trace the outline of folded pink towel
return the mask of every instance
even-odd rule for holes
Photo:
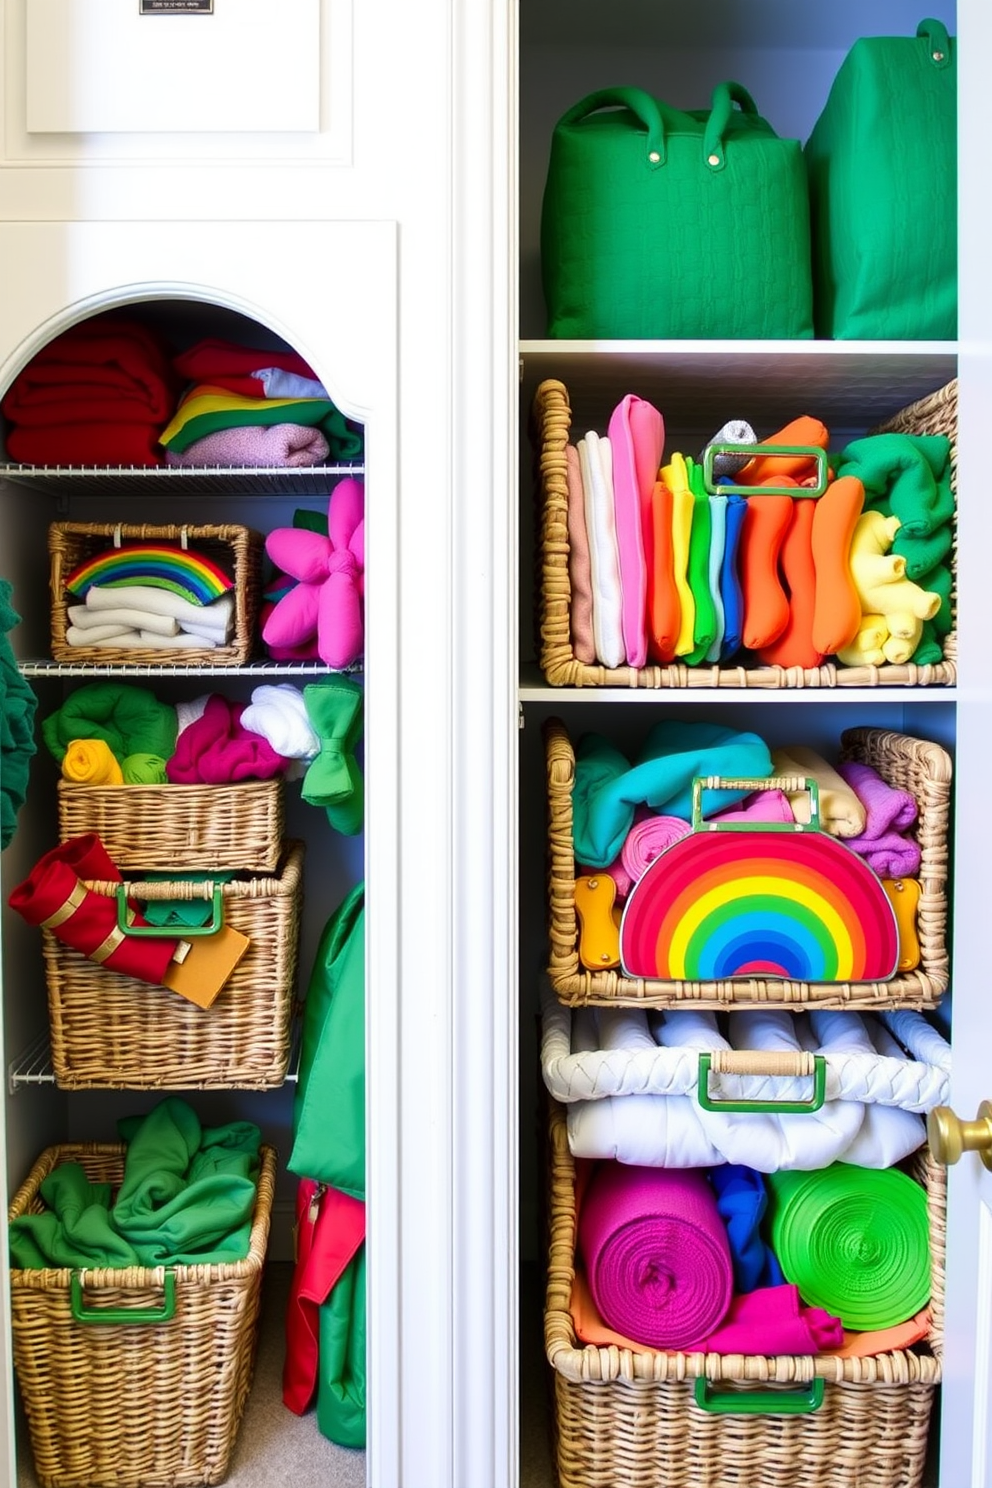
[[[271,779],[286,772],[290,762],[277,753],[263,736],[243,728],[240,721],[245,705],[232,703],[218,693],[209,697],[202,715],[187,726],[178,737],[175,752],[165,765],[168,782],[175,784],[225,784],[248,779]]]
[[[613,488],[622,595],[622,624],[626,661],[630,666],[643,667],[647,660],[647,587],[649,567],[645,541],[651,542],[651,500],[661,461],[664,442],[664,421],[659,411],[647,401],[633,394],[627,394],[617,406],[610,417],[608,436],[613,458]]]
[[[917,802],[910,792],[889,786],[872,767],[858,762],[846,762],[837,765],[837,771],[854,792],[865,808],[866,824],[864,832],[857,836],[845,838],[846,845],[861,856],[879,877],[913,877],[920,871],[921,851],[918,843],[909,833],[918,816]]]
[[[221,429],[194,441],[181,452],[167,448],[165,458],[167,466],[200,466],[204,465],[266,467],[304,467],[322,465],[329,455],[328,442],[319,428],[286,423],[266,427],[250,426]]]
[[[805,1306],[795,1285],[781,1284],[734,1296],[724,1322],[707,1336],[692,1344],[693,1351],[767,1356],[782,1355],[813,1355],[823,1350],[839,1348],[845,1342],[842,1322],[823,1309]],[[628,1337],[608,1327],[600,1316],[591,1297],[586,1279],[580,1272],[575,1272],[570,1307],[577,1338],[587,1344],[643,1350],[646,1345],[643,1339]]]
[[[733,1267],[728,1237],[711,1187],[703,1170],[644,1167],[609,1161],[601,1163],[590,1178],[578,1216],[578,1243],[593,1299],[605,1323],[627,1336],[641,1338],[649,1347],[682,1349],[711,1334],[726,1318],[733,1294]]]
[[[631,887],[640,879],[650,864],[664,850],[691,832],[690,824],[682,818],[646,811],[640,821],[635,812],[635,820],[622,845],[620,859],[622,866],[629,878]]]
[[[716,813],[706,819],[721,822],[730,822],[741,821],[794,823],[795,817],[787,796],[781,790],[772,789],[757,791],[746,797],[741,806]]]

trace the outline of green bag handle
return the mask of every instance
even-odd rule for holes
[[[692,782],[692,805],[691,828],[693,833],[708,832],[776,832],[793,834],[797,833],[821,832],[818,782],[813,777],[795,776],[748,777],[696,776]],[[725,790],[729,789],[747,794],[760,790],[777,789],[788,795],[805,789],[809,795],[810,819],[808,823],[740,821],[734,822],[704,821],[702,814],[702,794],[704,790]]]
[[[770,1051],[719,1050],[714,1052],[700,1052],[698,1058],[697,1098],[702,1109],[711,1112],[797,1114],[812,1113],[822,1108],[825,1102],[826,1074],[825,1055],[802,1052]],[[716,1100],[709,1092],[709,1075],[715,1060],[717,1072],[749,1075],[799,1077],[813,1075],[813,1089],[810,1098],[804,1101],[784,1100]]]
[[[728,127],[735,103],[739,104],[743,113],[754,118],[760,117],[752,96],[744,86],[736,82],[730,81],[717,84],[712,96],[710,114],[703,135],[703,159],[711,170],[718,171],[724,168],[726,161],[725,142],[724,137]]]
[[[129,1309],[119,1307],[95,1308],[87,1306],[83,1300],[83,1271],[73,1271],[70,1278],[70,1303],[72,1316],[75,1321],[85,1324],[128,1324],[137,1325],[167,1322],[174,1317],[176,1309],[176,1281],[174,1268],[166,1268],[164,1276],[164,1294],[162,1303],[159,1307]]]
[[[213,935],[222,928],[224,921],[222,886],[208,882],[194,887],[195,892],[181,896],[176,893],[176,885],[170,885],[167,893],[144,893],[148,889],[154,889],[160,886],[119,884],[116,890],[117,912],[117,928],[128,938],[174,938],[181,930],[181,939],[186,939]],[[164,898],[172,900],[181,897],[212,898],[211,918],[203,926],[160,926],[152,925],[140,926],[128,921],[129,910],[127,899],[129,894],[138,898]]]
[[[692,134],[698,133],[699,121],[697,116],[677,109],[656,99],[644,90],[636,87],[618,87],[594,91],[574,105],[559,119],[559,128],[577,124],[602,108],[623,108],[633,114],[646,131],[645,156],[649,169],[656,170],[666,163],[666,130]],[[708,168],[715,171],[722,170],[725,164],[724,137],[736,102],[748,116],[759,117],[757,108],[749,92],[738,82],[726,82],[718,85],[713,94],[710,112],[703,131],[702,158]]]
[[[756,1390],[752,1391],[717,1390],[701,1375],[694,1380],[694,1397],[697,1407],[709,1413],[751,1415],[761,1414],[776,1415],[791,1415],[813,1413],[823,1404],[825,1381],[819,1377],[814,1378],[807,1389],[794,1391]]]
[[[704,450],[703,477],[707,494],[728,496],[734,494],[749,496],[772,495],[787,495],[797,498],[818,498],[826,491],[828,482],[827,452],[820,447],[785,445],[767,443],[749,444],[728,441],[714,441]],[[715,457],[722,453],[774,456],[805,455],[816,462],[816,487],[796,487],[750,486],[731,483],[716,484],[712,475]]]
[[[918,38],[926,38],[928,43],[929,59],[935,68],[942,70],[948,67],[951,61],[950,39],[946,28],[941,21],[933,18],[924,18],[918,25],[916,34]]]

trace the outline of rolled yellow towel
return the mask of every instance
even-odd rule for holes
[[[62,761],[62,777],[74,783],[90,785],[116,785],[124,783],[121,767],[105,741],[100,739],[77,739],[69,743]]]
[[[820,826],[824,831],[838,838],[857,836],[865,831],[866,813],[862,802],[843,778],[815,751],[803,745],[790,745],[772,752],[772,762],[775,775],[800,775],[814,778],[819,788]],[[807,791],[788,793],[796,821],[806,824],[810,821],[809,796]]]

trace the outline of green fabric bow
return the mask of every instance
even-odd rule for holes
[[[302,782],[302,798],[312,805],[325,807],[331,827],[345,835],[357,835],[364,825],[364,781],[355,753],[363,722],[363,689],[347,676],[339,675],[332,680],[304,686],[303,695],[309,720],[320,741],[320,751],[311,763]]]

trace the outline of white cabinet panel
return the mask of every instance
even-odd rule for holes
[[[320,128],[320,0],[213,0],[211,11],[143,11],[138,0],[28,0],[26,44],[26,126],[29,133],[307,132]]]

